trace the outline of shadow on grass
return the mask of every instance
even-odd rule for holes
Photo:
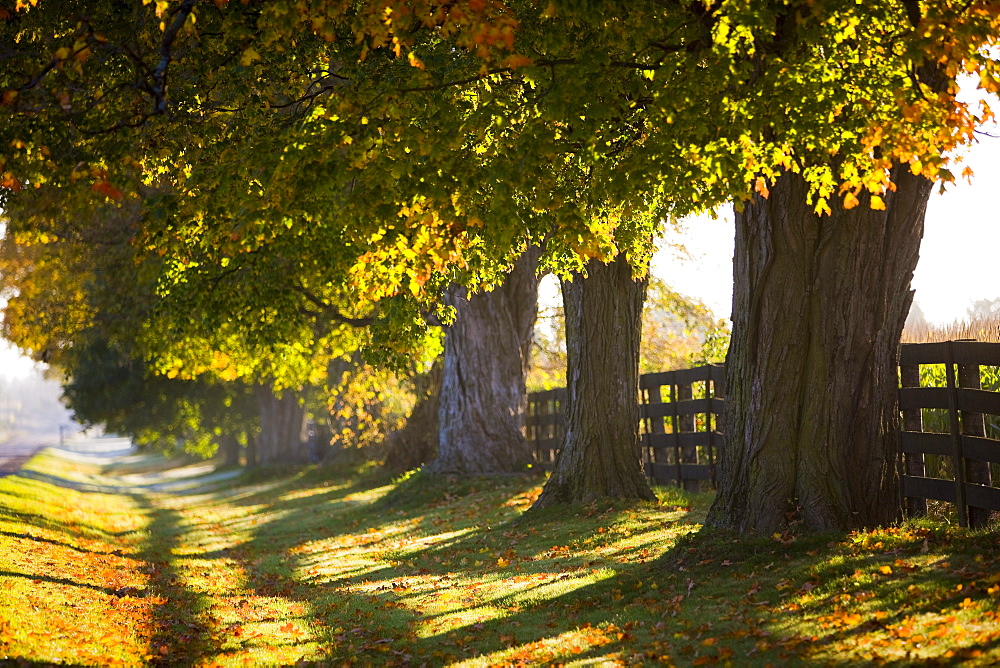
[[[404,581],[414,576],[437,578],[442,591],[448,589],[453,570],[484,578],[518,580],[536,575],[575,571],[598,565],[584,556],[565,557],[546,537],[563,534],[566,509],[553,509],[522,518],[516,508],[502,505],[538,482],[534,480],[475,480],[460,482],[441,479],[420,480],[369,502],[350,502],[351,495],[377,487],[381,482],[355,478],[344,484],[304,497],[275,497],[287,484],[249,495],[233,490],[233,502],[250,506],[267,503],[268,512],[279,519],[258,523],[249,542],[232,549],[198,554],[199,558],[235,558],[242,566],[248,586],[261,595],[280,597],[306,605],[321,622],[313,627],[325,659],[378,663],[436,662],[508,649],[521,626],[552,631],[534,638],[525,636],[522,642],[538,642],[589,623],[593,628],[619,616],[604,607],[606,600],[623,597],[622,582],[647,577],[653,565],[639,556],[603,566],[614,570],[604,582],[527,606],[504,603],[505,594],[468,595],[462,605],[489,608],[483,617],[498,617],[431,634],[417,627],[434,619],[413,606]],[[348,536],[367,552],[358,568],[340,568],[333,576],[304,576],[317,567],[307,543]],[[586,522],[594,515],[612,522],[628,508],[576,508],[574,512]],[[402,535],[390,533],[393,527],[403,525],[406,539],[425,537],[435,542],[430,548],[404,549],[394,545]],[[488,565],[508,557],[509,569],[489,565],[478,570],[451,563],[456,554],[470,560],[481,554]],[[649,542],[636,541],[626,552],[637,556],[647,549]],[[623,641],[595,630],[602,644],[616,646]],[[529,597],[532,589],[550,584],[520,586],[516,598]],[[258,558],[262,554],[281,554],[280,558]],[[592,537],[580,527],[580,540]],[[348,590],[368,583],[366,591]],[[536,623],[539,614],[545,614],[545,623]],[[597,546],[612,541],[608,535]],[[594,657],[609,650],[601,647]]]
[[[20,533],[4,531],[0,530],[0,536],[34,541],[72,550],[82,554],[123,556],[123,552],[119,550],[106,551],[86,549],[65,541],[61,541],[27,533]]]
[[[600,528],[611,527],[632,511],[627,507],[563,507],[521,515],[519,509],[534,480],[454,480],[418,476],[390,489],[385,477],[322,469],[291,475],[255,474],[252,487],[234,487],[204,495],[205,500],[242,507],[259,519],[244,544],[186,556],[238,562],[246,586],[258,594],[299,603],[307,613],[268,621],[309,620],[323,660],[379,665],[419,663],[434,665],[503,651],[503,664],[596,659],[617,652],[624,662],[722,663],[731,660],[741,665],[806,662],[819,654],[828,664],[857,664],[860,654],[839,658],[838,647],[916,615],[956,603],[957,594],[940,593],[881,617],[867,610],[858,624],[820,627],[815,619],[838,611],[836,600],[855,571],[893,565],[921,547],[918,541],[880,552],[851,548],[845,535],[748,539],[712,529],[680,536],[703,517],[703,508],[682,507],[670,522],[679,528],[675,543],[657,557],[644,556],[658,539],[633,538]],[[166,647],[161,663],[174,663],[219,654],[225,632],[212,628],[206,600],[181,585],[170,555],[173,538],[183,532],[177,512],[153,509],[151,532],[157,539],[142,556],[159,565],[152,586],[172,601],[157,625],[153,648]],[[870,585],[878,602],[900,601],[917,588],[941,583],[930,571],[896,581],[886,577]],[[455,604],[434,615],[422,611],[420,601],[436,595],[451,596]],[[971,637],[953,643],[958,653],[997,647],[996,637],[979,644]],[[959,595],[985,601],[983,586]],[[950,575],[956,583],[979,574],[972,571]],[[329,550],[346,561],[331,565]],[[975,553],[974,541],[957,549]],[[269,644],[296,646],[279,637]]]
[[[37,583],[44,582],[55,584],[89,589],[110,595],[114,595],[114,590],[110,588],[76,581],[68,579],[38,574],[22,573],[0,570],[0,577],[15,577],[30,580]]]
[[[147,660],[152,665],[191,665],[199,658],[213,655],[218,648],[211,629],[205,622],[204,614],[209,606],[206,600],[184,584],[173,563],[172,549],[177,543],[177,537],[183,533],[180,514],[175,511],[156,507],[147,498],[137,497],[140,506],[149,514],[150,522],[146,529],[149,536],[136,556],[149,565],[149,594],[168,599],[162,605],[154,606],[154,615],[149,635],[150,656]]]

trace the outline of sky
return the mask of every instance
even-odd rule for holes
[[[976,172],[971,185],[961,182],[943,194],[933,193],[928,204],[924,238],[912,285],[915,290],[915,300],[930,323],[945,324],[964,317],[973,300],[1000,298],[1000,138],[983,135],[969,151],[965,162]],[[734,230],[731,209],[726,208],[715,221],[706,216],[683,221],[685,229],[666,238],[666,242],[683,244],[688,254],[681,255],[666,243],[654,259],[651,271],[679,292],[700,299],[719,317],[729,317],[731,309]],[[4,341],[0,340],[0,376],[24,377],[39,367],[21,356]],[[558,284],[550,278],[543,284],[540,298],[543,304],[558,301]]]
[[[970,149],[965,161],[975,172],[971,185],[962,182],[940,195],[936,189],[928,204],[924,237],[912,284],[915,291],[914,299],[930,323],[945,324],[966,317],[968,308],[975,299],[1000,299],[1000,138],[981,135],[979,143]],[[712,220],[704,216],[683,221],[686,229],[679,234],[668,235],[667,241],[684,244],[690,256],[684,258],[664,247],[654,259],[652,271],[679,292],[702,300],[719,317],[728,317],[731,311],[734,226],[731,208],[719,212],[719,219]]]

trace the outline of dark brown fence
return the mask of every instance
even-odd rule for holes
[[[982,390],[981,366],[1000,367],[1000,344],[969,341],[951,341],[939,343],[904,344],[901,351],[899,400],[902,419],[899,443],[899,466],[904,507],[909,515],[926,514],[928,498],[956,504],[960,523],[964,526],[982,527],[988,522],[990,511],[1000,511],[1000,491],[992,486],[991,464],[1000,464],[1000,440],[987,437],[984,414],[1000,416],[1000,392]],[[921,387],[920,365],[944,365],[944,387]],[[924,422],[938,422],[938,430],[930,431]]]
[[[901,345],[899,401],[902,419],[899,441],[900,493],[909,516],[927,513],[927,499],[956,504],[961,525],[985,526],[991,511],[1000,511],[1000,490],[993,486],[1000,476],[1000,426],[988,432],[984,415],[988,415],[994,425],[1000,425],[1000,391],[982,390],[981,367],[992,367],[993,388],[1000,390],[1000,343],[955,341]],[[641,456],[646,475],[658,483],[672,483],[692,490],[716,483],[717,454],[725,442],[720,416],[724,403],[724,365],[712,365],[640,376]],[[563,440],[566,390],[562,388],[530,394],[526,436],[533,445],[537,463],[550,471]],[[920,365],[939,365],[940,385],[921,387]]]
[[[526,419],[526,435],[534,450],[536,463],[545,470],[552,470],[558,451],[561,447],[564,434],[564,418],[567,395],[566,387],[528,394],[528,413]]]
[[[677,484],[689,489],[698,489],[704,484],[715,487],[717,453],[723,442],[719,415],[722,409],[724,367],[719,364],[690,369],[647,374],[640,376],[641,455],[646,475],[656,482]],[[564,411],[567,395],[565,387],[542,392],[530,393],[528,398],[527,437],[534,447],[536,462],[546,470],[551,470],[564,435]]]
[[[724,366],[710,365],[689,369],[647,374],[640,376],[642,429],[641,454],[647,476],[659,483],[671,483],[696,492],[705,480],[713,489],[716,484],[716,455],[723,442],[719,417],[723,408],[724,384]]]

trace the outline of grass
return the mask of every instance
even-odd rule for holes
[[[44,452],[22,474],[0,479],[0,656],[24,663],[216,665],[287,664],[302,660],[333,664],[494,666],[562,663],[580,665],[779,665],[793,663],[1000,663],[1000,548],[996,534],[928,523],[911,523],[874,532],[817,536],[782,535],[751,540],[700,528],[712,497],[660,488],[661,503],[636,506],[590,505],[523,514],[540,491],[539,479],[453,480],[414,475],[394,483],[372,467],[344,465],[279,474],[258,473],[176,493],[152,492],[134,482],[164,474],[170,463],[147,457],[100,468]]]

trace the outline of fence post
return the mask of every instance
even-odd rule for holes
[[[698,464],[697,446],[685,446],[680,449],[680,462],[686,464]],[[691,412],[680,416],[680,432],[687,433],[696,431],[696,416]],[[684,401],[694,399],[693,385],[689,382],[678,386],[678,401]],[[687,491],[700,491],[700,481],[696,479],[683,479],[683,481],[679,480],[679,484]],[[678,467],[678,471],[682,473],[682,468]]]
[[[989,463],[977,460],[967,460],[963,457],[957,468],[964,468],[964,478],[970,482],[990,486],[991,482]],[[983,414],[970,411],[962,410],[960,414],[961,418],[961,433],[966,436],[985,437],[985,423]],[[958,364],[958,384],[959,388],[981,389],[980,366],[973,364]],[[969,526],[973,528],[980,528],[988,525],[990,510],[969,506],[968,511],[968,518]]]
[[[966,502],[965,475],[964,455],[959,416],[957,406],[957,387],[955,372],[953,341],[947,341],[946,346],[946,374],[948,394],[949,418],[953,447],[952,452],[956,489],[956,502],[958,510],[959,522],[961,526],[968,526],[968,510]]]
[[[653,400],[653,392],[642,384],[642,376],[640,376],[640,391],[639,395],[640,405],[640,422],[643,428],[645,437],[641,434],[640,438],[641,460],[646,478],[653,478],[653,452],[648,435],[652,434],[652,426],[653,420],[648,415],[646,408]]]
[[[710,366],[706,377],[704,396],[706,403],[705,426],[707,438],[707,445],[706,452],[710,475],[709,483],[712,490],[717,489],[715,466],[715,449],[713,424],[714,412],[713,413],[714,405],[712,400],[714,389],[714,368]]]
[[[900,451],[900,458],[904,465],[903,472],[907,475],[917,477],[926,477],[924,453],[906,453],[904,459],[904,454]],[[902,411],[902,430],[910,432],[922,432],[923,428],[922,419],[922,410],[917,408]],[[920,387],[920,369],[919,365],[900,366],[900,372],[901,388],[915,388]],[[921,516],[926,515],[927,509],[926,499],[915,497],[904,497],[904,509],[908,517]],[[900,485],[902,489],[902,479]]]
[[[680,433],[680,418],[678,412],[677,402],[679,401],[679,387],[673,379],[669,386],[670,390],[671,416],[671,426],[673,438],[674,464],[676,471],[676,486],[683,486],[683,477],[681,464]]]

